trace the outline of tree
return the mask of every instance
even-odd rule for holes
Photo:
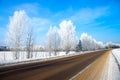
[[[27,30],[26,41],[26,46],[27,54],[27,58],[32,58],[33,55],[32,55],[34,44],[33,32],[33,28],[31,27],[30,26]]]
[[[113,43],[111,42],[107,42],[105,46],[107,49],[114,48],[120,48],[120,44]]]
[[[104,44],[101,42],[99,42],[92,38],[92,36],[91,36],[86,33],[82,33],[80,38],[82,45],[82,50],[93,50],[100,49],[104,48]]]
[[[14,49],[15,53],[14,55],[15,59],[18,59],[19,57],[19,52],[21,49],[22,44],[23,46],[24,38],[23,40],[24,36],[23,33],[24,35],[24,29],[27,25],[28,20],[28,16],[26,14],[24,10],[19,10],[21,11],[15,11],[13,16],[11,18],[10,16],[10,21],[8,26],[7,39],[8,45]]]
[[[50,27],[50,28],[47,34],[47,47],[49,51],[50,55],[52,51],[54,51],[56,56],[56,52],[59,50],[60,44],[60,38],[58,30],[56,27]]]
[[[76,47],[76,51],[79,52],[77,51],[82,51],[82,44],[80,39],[79,42]]]
[[[60,25],[60,30],[61,44],[61,48],[66,51],[66,54],[71,50],[75,49],[76,43],[76,38],[75,31],[75,27],[71,21],[69,20],[67,21],[65,20],[61,22]]]

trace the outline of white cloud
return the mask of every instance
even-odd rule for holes
[[[45,18],[36,17],[32,17],[30,21],[30,26],[33,27],[34,31],[33,29],[34,33],[34,37],[36,38],[36,43],[34,44],[44,44],[44,40],[46,32],[49,28],[51,22],[49,22],[51,21]]]
[[[32,26],[34,30],[34,35],[36,39],[36,44],[44,44],[45,35],[47,31],[48,30],[51,23],[50,20],[49,20],[45,18],[36,17],[32,17],[30,22],[30,26]]]
[[[32,27],[37,31],[35,32],[39,32],[43,30],[44,30],[50,26],[50,21],[48,19],[42,18],[35,17],[31,18],[30,26],[34,26]]]
[[[25,10],[23,11],[27,12],[27,14],[31,15],[29,16],[34,15],[39,15],[39,11],[38,13],[39,9],[39,4],[35,3],[25,3],[23,4],[22,4],[10,6],[9,7],[8,9],[4,9],[4,12],[9,14],[13,14],[14,11]]]
[[[71,21],[72,19],[75,23],[76,21],[80,23],[78,24],[87,24],[92,23],[97,19],[106,15],[108,10],[108,7],[102,7],[100,8],[93,8],[95,9],[89,8],[84,8],[79,11],[72,16],[71,17]]]
[[[14,6],[15,10],[21,10],[21,9],[26,11],[27,12],[37,15],[38,14],[39,6],[37,3],[32,3],[34,4],[25,3],[27,4],[17,5],[19,6]]]

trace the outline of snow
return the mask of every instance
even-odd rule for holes
[[[14,52],[10,51],[4,51],[0,52],[0,66],[5,65],[17,63],[21,63],[31,61],[44,60],[48,59],[52,59],[55,58],[53,59],[60,57],[69,56],[74,54],[76,52],[72,51],[68,54],[66,56],[66,52],[57,52],[57,55],[56,55],[53,53],[49,54],[49,52],[35,52],[31,53],[33,54],[33,57],[28,59],[27,59],[26,55],[28,54],[24,51],[21,51],[19,55],[19,59],[15,60],[14,59],[13,54],[14,56]]]
[[[110,52],[112,53],[110,54],[105,66],[101,79],[102,80],[120,80],[120,75],[119,77],[120,72],[119,69],[118,64],[120,65],[120,49],[114,49]],[[119,63],[116,62],[116,60],[119,62]]]
[[[114,72],[119,74],[113,74],[116,76],[114,80],[120,80],[120,75],[119,77],[120,71],[120,48],[118,49],[116,49],[112,50],[112,53],[113,55],[116,60],[115,59],[117,66],[118,67],[114,66],[114,67],[110,69],[115,69]]]
[[[19,57],[19,59],[15,60],[14,59],[13,54],[14,56],[14,52],[10,51],[3,51],[1,52],[0,53],[0,66],[3,66],[13,64],[23,63],[33,61],[39,61],[48,60],[60,58],[71,56],[82,54],[90,53],[91,52],[95,52],[93,51],[79,51],[81,52],[70,51],[67,55],[66,52],[63,51],[57,52],[56,56],[53,51],[50,55],[49,52],[35,52],[31,53],[33,54],[33,57],[28,59],[26,56],[28,54],[24,51],[21,51]],[[99,50],[94,50],[97,51],[101,51]]]
[[[110,54],[108,59],[105,65],[104,70],[101,77],[101,80],[120,80],[120,78],[119,74],[120,74],[118,66],[113,55],[111,54]]]
[[[113,54],[117,60],[120,66],[120,49],[115,49],[113,50],[112,51]]]

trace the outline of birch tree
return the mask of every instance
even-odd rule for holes
[[[33,28],[31,27],[29,27],[26,32],[26,48],[27,54],[27,58],[32,58],[33,56],[33,54],[32,51],[33,53],[34,43],[33,30]]]
[[[56,27],[50,27],[50,28],[47,34],[47,46],[50,53],[50,55],[53,50],[55,54],[56,56],[56,52],[59,50],[60,46],[60,38],[58,30]]]
[[[67,21],[65,20],[61,22],[60,25],[60,30],[61,44],[61,48],[66,51],[67,54],[70,50],[71,50],[75,49],[77,42],[75,32],[75,27],[71,21],[69,20]]]
[[[14,58],[17,59],[19,58],[19,52],[21,49],[22,44],[23,46],[24,38],[23,40],[24,36],[23,33],[24,35],[24,29],[26,26],[28,21],[28,17],[25,12],[24,10],[19,10],[21,11],[15,11],[13,16],[11,18],[10,16],[10,21],[8,25],[7,40],[8,43],[10,47],[12,47],[14,50],[15,51]]]

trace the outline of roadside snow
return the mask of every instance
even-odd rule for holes
[[[112,51],[113,54],[117,60],[120,66],[120,49],[115,49],[113,50]]]
[[[30,61],[46,60],[47,59],[55,59],[61,57],[73,55],[76,53],[73,51],[72,51],[68,54],[65,53],[67,52],[58,52],[56,55],[53,53],[50,54],[49,52],[34,52],[32,53],[33,57],[29,59],[25,56],[27,56],[27,53],[25,51],[21,51],[19,54],[19,59],[15,60],[14,59],[14,55],[13,57],[14,53],[15,52],[9,51],[4,51],[0,52],[0,66],[1,66],[7,65],[14,64],[18,63],[16,64],[20,63],[24,63]]]
[[[111,54],[109,55],[109,57],[104,68],[104,70],[101,77],[101,80],[120,80],[120,71],[119,71],[119,68],[117,62],[116,62],[116,59],[119,60],[120,63],[120,49],[115,49],[111,51]],[[115,59],[115,58],[117,58]]]
[[[41,61],[50,59],[48,60],[53,59],[55,59],[65,57],[76,55],[89,53],[92,52],[98,51],[100,50],[97,50],[93,51],[82,51],[80,52],[70,51],[67,55],[66,52],[62,52],[61,50],[61,52],[57,52],[56,56],[53,51],[51,54],[48,52],[34,52],[32,53],[33,57],[29,59],[25,56],[27,56],[27,53],[25,51],[21,51],[19,55],[19,59],[15,60],[14,57],[14,52],[10,51],[4,51],[0,52],[0,66],[11,65],[12,64],[25,63],[31,61],[39,61],[40,60]]]

